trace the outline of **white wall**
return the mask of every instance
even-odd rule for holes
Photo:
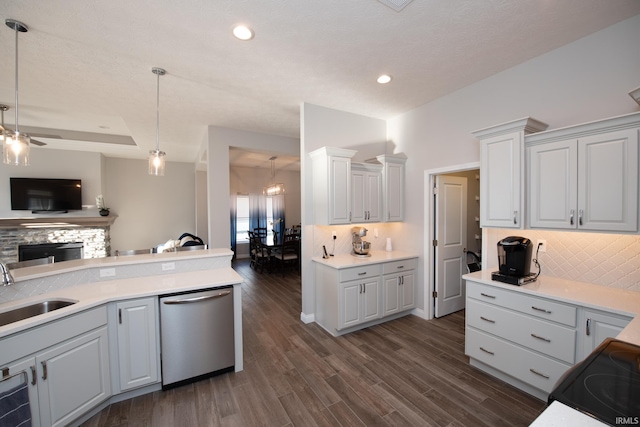
[[[148,175],[148,164],[146,160],[137,160],[113,158],[106,158],[105,203],[118,218],[111,227],[111,246],[113,251],[120,250],[151,248],[170,239],[176,239],[184,232],[195,234],[195,165],[190,163],[167,162],[164,176],[160,177]],[[205,235],[202,240],[207,240]]]
[[[410,250],[424,252],[424,170],[446,167],[479,161],[479,144],[471,134],[472,131],[526,116],[530,116],[549,124],[550,129],[638,111],[640,107],[627,95],[628,91],[640,85],[640,56],[637,43],[640,38],[640,15],[632,18],[505,71],[399,116],[388,121],[388,135],[398,149],[408,154],[406,182],[406,193],[413,195],[406,200],[406,221],[410,226],[402,229],[403,238],[410,243]],[[496,242],[488,242],[491,248]],[[425,271],[425,278],[431,272]]]
[[[99,153],[84,152],[31,147],[30,158],[30,166],[26,167],[0,164],[0,217],[11,217],[20,216],[31,212],[21,211],[11,211],[9,177],[39,178],[82,179],[82,205],[95,205],[95,197],[103,193],[102,180],[103,169],[102,162],[103,156]]]
[[[253,150],[274,152],[296,156],[300,155],[300,147],[298,139],[266,134],[209,126],[207,151],[208,159],[208,169],[209,219],[209,225],[210,247],[230,248],[230,182],[229,147],[236,147]]]
[[[314,241],[321,239],[314,236],[316,232],[324,234],[314,226],[313,209],[313,194],[311,161],[308,153],[324,146],[359,150],[354,161],[362,161],[380,154],[391,154],[386,143],[386,121],[340,111],[311,104],[303,103],[301,107],[301,174],[303,182],[302,193],[302,222],[303,228],[302,263],[302,309],[301,318],[305,321],[312,321],[315,310],[315,283],[314,270],[311,259],[314,253]]]

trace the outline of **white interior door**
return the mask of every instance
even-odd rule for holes
[[[465,289],[464,282],[461,277],[466,271],[466,255],[463,250],[467,247],[467,178],[441,175],[436,177],[435,206],[435,234],[437,243],[434,248],[435,256],[435,281],[436,285],[435,308],[435,317],[441,317],[464,308],[465,304]]]

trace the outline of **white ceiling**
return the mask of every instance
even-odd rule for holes
[[[160,79],[160,146],[169,161],[195,161],[209,125],[294,137],[299,137],[299,106],[302,101],[378,118],[385,120],[639,13],[640,0],[413,0],[399,13],[377,0],[120,0],[98,1],[68,0],[3,0],[0,4],[0,17],[20,20],[31,28],[19,36],[20,124],[61,136],[61,129],[82,140],[37,138],[48,143],[47,147],[99,151],[113,157],[144,158],[155,145],[156,76],[151,67],[164,67],[168,73]],[[13,108],[4,117],[11,129],[14,121],[14,32],[3,24],[0,30],[0,102]],[[245,43],[232,38],[231,27],[243,22],[255,29],[255,38]],[[100,133],[130,136],[136,145],[101,141]],[[379,85],[374,81],[381,72],[394,76],[391,84]]]

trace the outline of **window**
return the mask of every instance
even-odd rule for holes
[[[238,196],[236,204],[236,243],[248,243],[248,234],[250,222],[249,221],[249,196]]]
[[[248,232],[250,229],[250,221],[249,196],[237,196],[236,203],[236,240],[237,244],[248,243]],[[266,197],[266,227],[270,232],[273,227],[273,201],[272,197]]]

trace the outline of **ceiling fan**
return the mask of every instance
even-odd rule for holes
[[[0,103],[0,112],[2,117],[1,120],[0,130],[3,135],[5,130],[4,119],[4,112],[9,110],[9,106]],[[30,136],[59,139],[61,136],[54,135],[34,134],[30,134]],[[42,146],[47,145],[45,142],[39,141],[31,138],[30,143],[37,146]]]

